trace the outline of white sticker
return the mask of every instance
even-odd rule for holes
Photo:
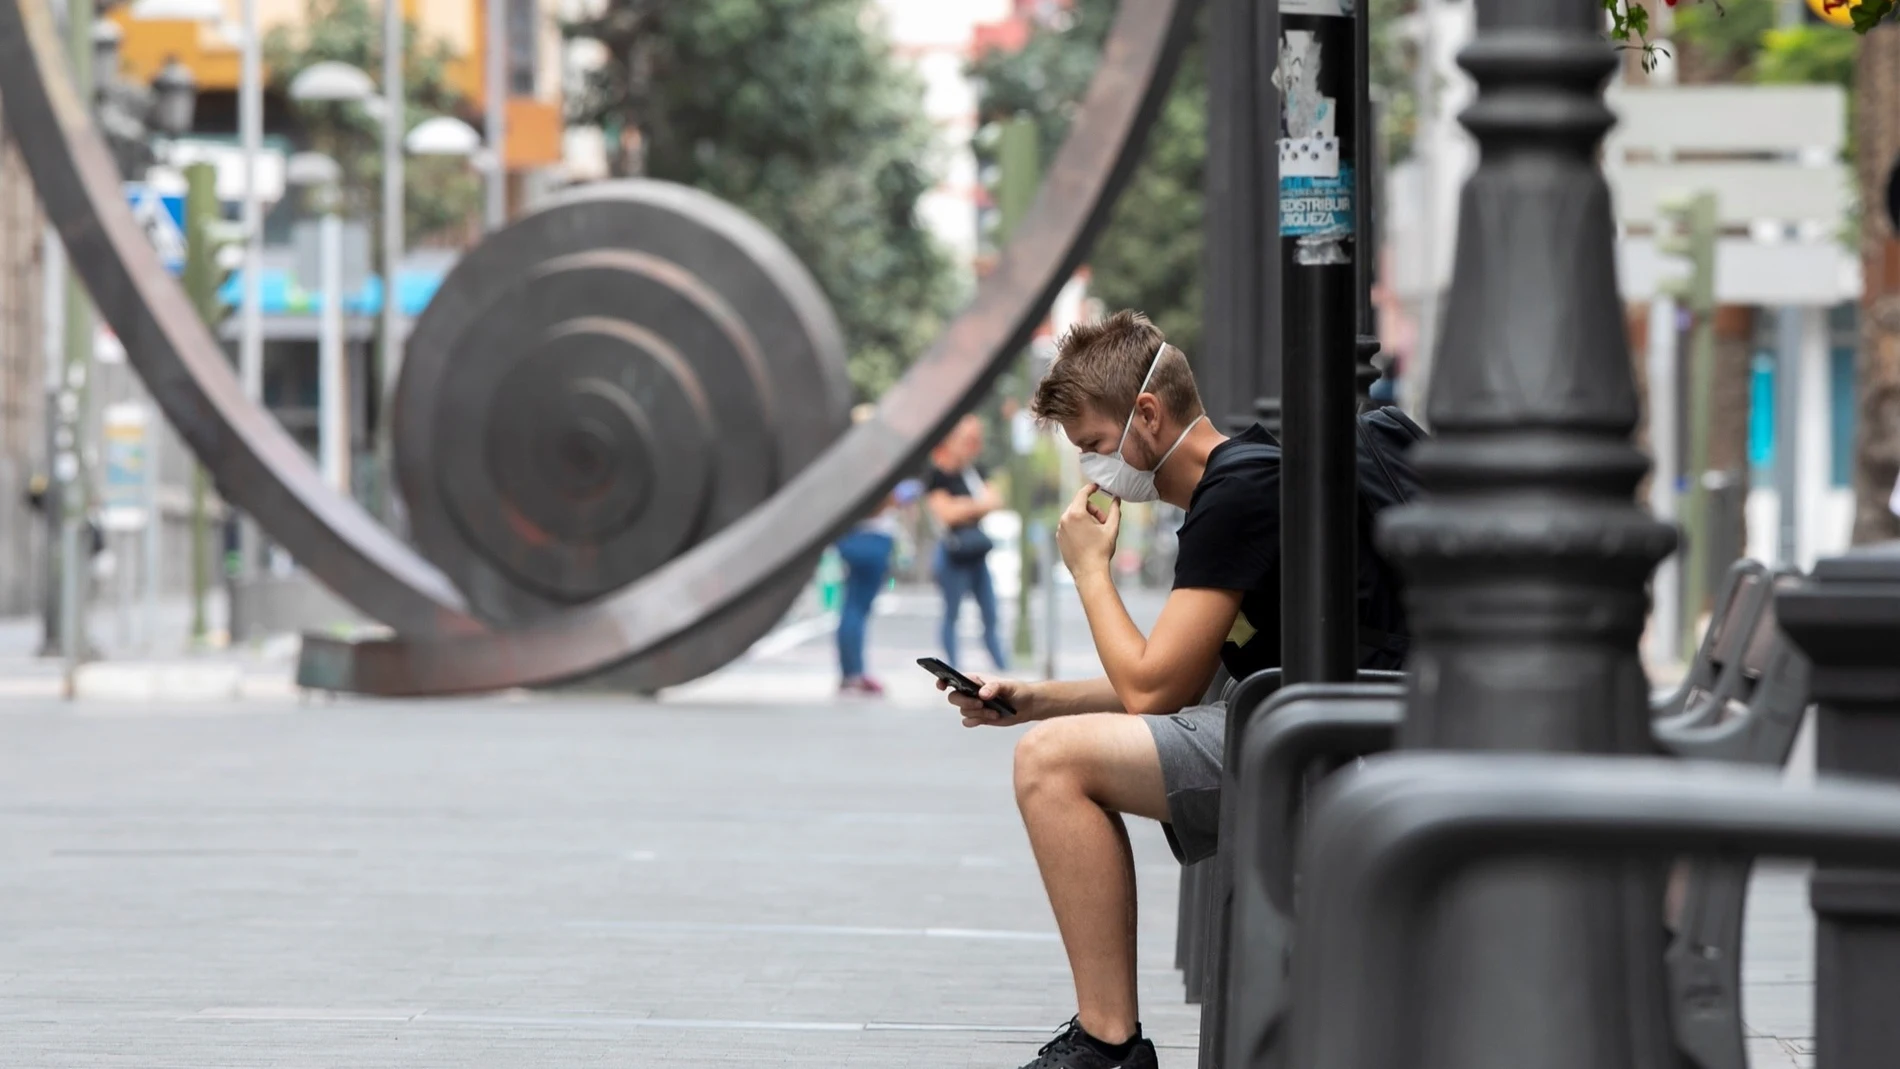
[[[1279,9],[1281,14],[1330,16],[1352,16],[1354,12],[1355,0],[1280,0]]]
[[[1339,173],[1339,145],[1337,137],[1315,136],[1302,138],[1286,138],[1279,141],[1279,174],[1284,177],[1336,178]]]
[[[1318,85],[1322,66],[1321,48],[1315,36],[1311,31],[1289,30],[1283,34],[1277,71],[1283,94],[1283,130],[1279,143],[1281,174],[1320,178],[1337,177],[1339,170],[1339,147],[1336,132],[1336,101],[1320,92]]]

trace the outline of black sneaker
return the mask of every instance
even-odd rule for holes
[[[1144,1038],[1135,1042],[1129,1054],[1119,1060],[1109,1058],[1088,1042],[1077,1018],[1072,1018],[1053,1039],[1041,1048],[1036,1059],[1021,1069],[1158,1069],[1157,1057],[1152,1042]]]

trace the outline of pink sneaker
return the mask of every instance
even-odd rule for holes
[[[848,695],[855,694],[870,697],[881,697],[885,691],[880,683],[868,677],[857,677],[842,681],[840,685],[840,693]]]

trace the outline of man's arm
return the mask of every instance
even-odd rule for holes
[[[1176,588],[1169,596],[1150,636],[1144,637],[1127,612],[1106,568],[1089,570],[1074,576],[1098,655],[1122,707],[1131,713],[1166,714],[1195,703],[1202,697],[1217,668],[1220,650],[1238,615],[1243,594],[1238,591],[1202,588]]]
[[[1054,680],[1030,684],[1034,691],[1038,718],[1102,712],[1125,712],[1121,699],[1107,676],[1084,680],[1068,681]]]
[[[926,503],[939,523],[946,527],[960,526],[977,522],[992,509],[987,500],[980,501],[967,497],[952,495],[947,490],[937,489],[926,494]]]
[[[1125,712],[1114,688],[1105,676],[1087,680],[1028,682],[1001,680],[977,680],[982,684],[978,697],[965,696],[939,681],[938,688],[944,691],[950,703],[963,713],[965,726],[1003,726],[1076,714]],[[1014,707],[1017,716],[1005,717],[986,707],[983,700],[998,698]]]

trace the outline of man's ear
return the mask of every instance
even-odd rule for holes
[[[1150,435],[1158,435],[1162,421],[1163,411],[1159,398],[1152,393],[1143,393],[1138,396],[1136,404],[1140,422]]]

